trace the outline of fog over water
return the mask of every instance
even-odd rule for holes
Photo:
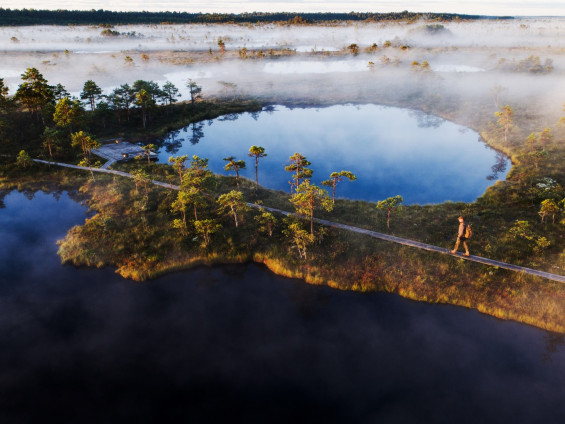
[[[310,104],[408,104],[413,97],[432,105],[438,102],[458,105],[458,115],[453,118],[458,123],[467,122],[466,116],[477,114],[476,103],[491,110],[492,117],[499,106],[528,107],[528,114],[537,115],[540,128],[531,128],[535,132],[554,124],[561,115],[565,89],[565,18],[524,18],[509,20],[486,20],[436,23],[423,20],[411,23],[368,23],[313,25],[250,24],[246,25],[124,25],[111,28],[115,36],[103,35],[108,29],[95,26],[0,27],[0,76],[13,94],[21,82],[20,74],[28,67],[37,67],[51,84],[62,83],[73,96],[79,96],[85,81],[92,78],[108,95],[115,87],[141,79],[154,81],[161,85],[170,80],[180,91],[182,101],[190,98],[186,84],[189,77],[203,87],[202,96],[234,96],[259,97],[276,104],[291,100]],[[550,72],[532,73],[515,70],[526,60],[538,60],[542,70],[548,68]],[[393,121],[382,132],[391,135],[395,125],[403,126],[402,122]],[[297,120],[293,128],[299,132],[309,123]],[[429,63],[429,72],[418,71],[418,65]],[[220,39],[225,43],[226,53],[221,53],[217,44]],[[347,47],[353,44],[359,46],[356,52]],[[492,94],[496,88],[500,92],[496,99]],[[257,139],[250,143],[262,144]],[[487,168],[494,165],[490,159]]]
[[[204,87],[203,95],[222,94],[221,80],[237,84],[236,94],[254,95],[263,93],[304,96],[331,88],[339,94],[344,86],[348,92],[379,84],[382,79],[403,78],[403,94],[418,90],[422,82],[415,78],[404,78],[403,74],[410,71],[410,63],[427,61],[451,92],[463,91],[486,97],[494,85],[501,84],[506,88],[504,102],[513,102],[535,94],[550,112],[560,107],[563,101],[557,94],[565,91],[565,54],[565,18],[532,18],[502,21],[491,20],[442,23],[444,30],[437,32],[426,31],[425,27],[436,22],[396,23],[363,23],[320,26],[284,26],[272,24],[238,25],[128,25],[111,28],[120,36],[103,36],[103,28],[71,26],[0,27],[0,48],[3,59],[0,65],[0,75],[13,93],[21,82],[19,76],[28,67],[37,67],[52,84],[61,83],[73,94],[78,94],[87,79],[93,79],[108,94],[114,87],[140,79],[153,80],[162,83],[170,79],[180,89],[184,100],[189,97],[184,82],[191,77]],[[538,56],[543,64],[548,59],[552,61],[553,72],[543,76],[524,73],[509,73],[500,67],[500,62],[517,63],[532,55]],[[359,55],[342,54],[351,43],[360,46]],[[236,52],[245,47],[251,52],[250,59],[241,61]],[[288,49],[289,54],[272,59],[269,54],[270,50]],[[219,53],[218,39],[224,40],[228,53],[224,56]],[[470,80],[469,73],[480,73],[482,78]],[[260,59],[255,56],[260,49],[265,57]],[[374,44],[378,46],[373,51],[367,49]],[[133,62],[125,61],[127,55]],[[387,40],[392,47],[385,47]]]
[[[37,67],[51,84],[62,83],[73,96],[79,96],[85,81],[92,78],[108,95],[115,87],[140,79],[152,80],[161,85],[170,80],[179,89],[182,101],[188,99],[187,79],[191,78],[203,87],[202,96],[234,96],[261,97],[273,101],[298,100],[315,106],[317,101],[321,103],[405,104],[415,97],[432,104],[438,100],[460,106],[455,122],[465,122],[467,114],[476,115],[476,106],[467,106],[468,100],[479,101],[494,113],[500,105],[527,105],[531,114],[536,114],[544,125],[531,131],[541,131],[543,127],[553,125],[561,115],[565,89],[565,18],[532,18],[499,21],[489,20],[436,23],[423,20],[415,23],[365,23],[307,26],[266,24],[244,25],[128,25],[112,27],[117,36],[104,35],[105,28],[93,26],[0,27],[0,53],[4,59],[0,65],[0,75],[13,93],[21,82],[20,74],[28,67]],[[539,74],[514,71],[519,62],[535,56],[543,66],[552,66],[551,72]],[[396,117],[382,128],[381,133],[391,137],[398,126],[407,126]],[[294,118],[293,131],[308,133],[309,122]],[[428,62],[431,72],[421,73],[412,65]],[[472,200],[482,193],[483,188],[473,196],[463,195],[457,200]],[[226,53],[219,52],[218,42],[220,38],[225,43]],[[488,168],[496,164],[491,157],[481,164]],[[352,43],[358,46],[358,52],[353,54],[349,47]],[[426,203],[431,200],[424,197],[412,201]],[[497,86],[500,93],[496,99],[491,95]],[[249,144],[261,144],[261,140],[249,140]],[[480,170],[481,179],[489,174]],[[364,197],[358,194],[351,194],[355,199]],[[451,197],[443,197],[432,201],[442,201]],[[465,138],[455,133],[453,139]],[[162,154],[175,152],[162,149]],[[287,132],[279,128],[280,135]]]

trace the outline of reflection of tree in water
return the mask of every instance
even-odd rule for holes
[[[223,115],[216,120],[220,121],[235,121],[239,118],[239,114],[233,113],[231,114]]]
[[[431,115],[421,111],[410,111],[410,116],[416,119],[419,128],[438,128],[446,121],[434,115]]]
[[[497,180],[499,175],[500,174],[506,171],[507,165],[506,157],[502,153],[498,152],[497,151],[496,158],[496,162],[491,168],[492,173],[485,178],[490,181]]]
[[[249,113],[252,118],[256,121],[257,121],[260,115],[260,112],[256,112],[258,111],[254,112],[251,112]]]
[[[175,130],[170,132],[164,140],[160,144],[164,146],[167,153],[176,154],[182,146],[183,138],[179,138],[180,130]],[[159,144],[157,144],[160,148]]]
[[[9,193],[9,191],[7,190],[0,190],[0,209],[4,209],[6,207],[5,204],[5,198]]]
[[[552,333],[548,332],[544,335],[545,343],[545,351],[542,355],[542,363],[552,363],[552,355],[558,351],[560,347],[565,346],[565,334]]]
[[[52,195],[55,199],[55,200],[59,201],[63,194],[63,190],[58,189],[54,190],[47,190],[43,189],[43,193]],[[10,194],[12,190],[0,190],[0,209],[4,209],[6,207],[5,202],[5,197]],[[27,199],[32,200],[35,198],[35,195],[38,190],[30,189],[26,189],[21,192]],[[75,195],[73,195],[73,192],[68,192],[69,198],[77,202],[82,201]]]
[[[204,135],[203,129],[204,123],[202,122],[194,122],[188,127],[190,128],[189,139],[190,143],[193,145],[197,144]]]
[[[271,105],[270,105],[263,107],[263,111],[269,113],[267,114],[271,114],[276,111],[275,107]]]

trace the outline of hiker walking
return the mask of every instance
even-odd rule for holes
[[[465,224],[464,219],[461,215],[458,219],[459,222],[459,226],[457,240],[454,249],[450,252],[454,255],[457,251],[461,242],[462,242],[466,252],[463,256],[470,256],[469,250],[466,241],[468,237],[466,237],[467,229],[468,226]]]

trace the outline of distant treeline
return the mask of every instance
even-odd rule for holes
[[[337,13],[292,13],[288,12],[272,13],[263,13],[259,12],[236,14],[212,14],[177,12],[124,12],[110,11],[101,9],[85,11],[73,10],[62,10],[10,9],[0,8],[0,26],[45,25],[99,25],[134,24],[189,23],[263,23],[284,22],[296,24],[303,24],[327,22],[358,21],[408,21],[422,19],[441,21],[485,19],[490,17],[478,15],[466,15],[442,13],[416,13],[407,11],[392,13],[367,13],[363,12]],[[495,19],[513,19],[510,17],[498,17]]]

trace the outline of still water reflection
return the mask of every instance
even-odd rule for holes
[[[511,322],[504,322],[467,309],[411,302],[392,295],[342,292],[276,276],[255,265],[201,268],[138,284],[122,279],[109,270],[78,269],[59,265],[55,242],[73,225],[84,220],[86,210],[63,194],[59,199],[38,192],[32,201],[14,191],[5,198],[5,207],[0,214],[0,423],[37,422],[48,417],[51,422],[183,422],[320,422],[329,423],[432,422],[437,423],[496,422],[565,423],[565,353],[563,337]]]
[[[227,115],[204,123],[196,123],[180,131],[173,132],[162,142],[159,154],[159,160],[166,163],[171,155],[196,155],[209,158],[210,168],[217,173],[225,173],[223,157],[232,156],[246,160],[249,168],[241,174],[254,179],[254,163],[246,156],[251,145],[265,146],[268,156],[260,161],[260,183],[266,187],[288,191],[290,175],[283,170],[290,155],[297,151],[311,160],[314,171],[313,181],[318,184],[335,171],[349,170],[359,177],[354,183],[344,182],[338,188],[337,195],[342,197],[375,201],[401,194],[407,203],[438,203],[446,201],[473,201],[497,180],[505,178],[505,172],[509,167],[509,160],[481,142],[477,133],[461,126],[433,116],[409,110],[375,105],[340,105],[324,108],[291,109],[280,106],[262,112]]]

